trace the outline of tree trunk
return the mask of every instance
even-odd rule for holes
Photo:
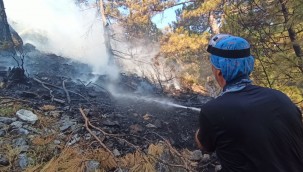
[[[287,30],[289,35],[289,37],[291,41],[293,49],[296,55],[296,56],[300,58],[299,61],[299,65],[302,72],[303,72],[303,60],[302,49],[298,43],[297,41],[297,37],[296,33],[293,28],[292,25],[290,25]],[[285,25],[290,20],[289,17],[289,13],[285,3],[287,1],[279,0],[284,18]]]
[[[220,30],[215,17],[214,12],[215,11],[211,11],[209,14],[209,21],[211,30],[213,34],[219,34],[220,32]]]
[[[110,32],[107,21],[105,14],[105,12],[103,0],[99,0],[100,16],[101,14],[103,26],[104,38],[106,49],[107,54],[109,57],[109,64],[110,64],[114,63],[113,54],[111,43],[110,36]]]
[[[7,18],[4,6],[3,0],[0,0],[0,50],[6,50],[15,52],[14,51],[14,46],[10,31],[8,21],[7,23]]]

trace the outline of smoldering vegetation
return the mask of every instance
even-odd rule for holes
[[[0,171],[57,171],[61,168],[65,171],[90,171],[94,170],[113,171],[121,170],[142,171],[181,171],[206,170],[214,171],[218,164],[214,155],[209,155],[196,149],[194,141],[194,133],[198,126],[198,112],[185,108],[190,107],[199,108],[202,104],[210,100],[210,97],[179,89],[177,81],[173,79],[174,70],[165,70],[165,63],[161,64],[161,57],[157,57],[159,49],[155,44],[142,45],[148,40],[139,40],[132,44],[127,44],[122,29],[116,28],[117,42],[113,41],[112,45],[117,48],[124,59],[110,59],[104,48],[101,25],[92,11],[83,13],[79,12],[78,7],[68,1],[62,1],[55,3],[51,1],[31,1],[37,5],[29,15],[22,16],[18,15],[23,9],[12,11],[10,3],[7,4],[8,15],[12,17],[10,23],[22,37],[24,44],[21,50],[15,54],[8,52],[1,52],[0,78],[0,143],[5,146],[0,148]],[[30,3],[20,2],[22,7],[26,9]],[[69,6],[69,12],[63,11],[63,7]],[[97,21],[86,21],[85,18],[92,18]],[[41,11],[47,5],[47,10]]]

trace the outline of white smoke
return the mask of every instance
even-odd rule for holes
[[[111,26],[113,32],[115,36],[111,43],[114,50],[118,50],[114,52],[123,57],[117,60],[120,68],[126,73],[134,73],[143,78],[147,78],[153,83],[157,85],[161,82],[161,85],[167,87],[173,86],[177,89],[180,89],[179,83],[175,73],[177,67],[171,64],[166,63],[166,60],[161,56],[160,51],[160,46],[159,42],[148,40],[148,38],[136,38],[132,37],[130,40],[126,32],[125,28],[118,24],[116,24]]]
[[[58,1],[52,0],[4,0],[7,15],[10,23],[20,35],[25,43],[30,43],[36,46],[36,48],[42,51],[59,55],[77,60],[91,65],[95,73],[102,74],[109,74],[117,73],[117,71],[113,72],[112,67],[108,66],[108,56],[106,53],[102,27],[102,22],[97,15],[97,8],[80,9],[75,3],[75,0],[62,0]]]

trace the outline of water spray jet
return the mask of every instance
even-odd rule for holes
[[[200,108],[192,107],[185,106],[177,104],[167,100],[155,98],[148,97],[142,96],[133,95],[129,94],[124,94],[112,93],[113,96],[121,98],[132,99],[137,100],[141,100],[149,102],[154,102],[159,104],[171,106],[172,107],[181,108],[197,112],[200,112],[201,109]]]
[[[200,113],[201,109],[200,108],[192,107],[187,107],[188,111],[189,110],[195,111]]]

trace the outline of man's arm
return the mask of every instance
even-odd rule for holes
[[[200,129],[198,129],[195,134],[195,140],[197,145],[199,149],[203,149],[203,147],[201,143],[198,138],[199,133]]]
[[[200,126],[198,130],[196,131],[195,136],[195,140],[199,148],[208,152],[214,152],[215,150],[216,144],[215,146],[216,140],[216,134],[214,131],[213,126],[209,120],[207,118],[205,114],[201,110],[199,121]]]

